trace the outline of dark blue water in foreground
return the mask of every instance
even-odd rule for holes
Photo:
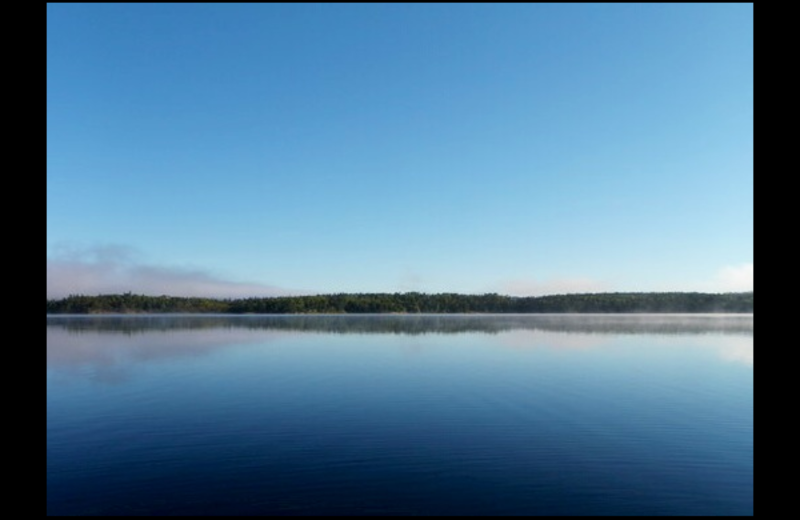
[[[467,316],[47,317],[47,511],[49,515],[697,515],[753,515],[753,317],[749,316]]]

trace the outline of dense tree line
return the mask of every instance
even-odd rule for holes
[[[495,294],[469,295],[453,293],[428,294],[415,292],[401,293],[345,293],[321,295],[231,299],[138,295],[129,293],[90,296],[73,294],[63,299],[47,299],[47,314],[158,313],[300,314],[304,313],[351,314],[378,313],[666,313],[753,312],[753,292],[735,293],[700,293],[694,292],[565,294],[534,297],[518,297]]]

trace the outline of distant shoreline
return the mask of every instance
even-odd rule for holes
[[[563,294],[540,296],[510,296],[493,293],[477,295],[453,293],[345,293],[302,296],[288,296],[241,298],[233,299],[125,294],[73,295],[64,298],[47,300],[47,314],[229,314],[233,315],[256,314],[454,314],[462,313],[475,314],[609,313],[613,314],[630,313],[653,314],[676,313],[696,314],[709,313],[753,313],[753,291],[728,293],[672,292],[630,292]]]

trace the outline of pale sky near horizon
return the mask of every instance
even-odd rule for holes
[[[753,4],[47,4],[47,207],[48,297],[107,292],[219,296],[262,296],[279,294],[404,291],[527,294],[612,291],[737,291],[753,289]]]

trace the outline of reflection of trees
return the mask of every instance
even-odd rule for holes
[[[289,296],[224,300],[206,298],[140,295],[128,293],[91,296],[74,295],[58,300],[47,300],[47,314],[157,313],[299,314],[425,313],[670,313],[753,312],[753,292],[715,294],[674,292],[668,293],[616,293],[566,294],[531,297],[517,297],[494,294],[473,295],[450,293],[429,294],[410,292],[406,293],[345,293],[309,296]]]
[[[492,333],[514,330],[537,330],[571,333],[626,334],[652,333],[661,334],[686,334],[721,333],[753,335],[753,315],[747,315],[624,315],[558,315],[301,315],[241,316],[177,315],[87,316],[72,317],[47,316],[47,326],[62,327],[70,332],[104,332],[130,335],[139,333],[205,329],[253,329],[350,334],[354,333],[397,334],[449,334],[473,332]]]

